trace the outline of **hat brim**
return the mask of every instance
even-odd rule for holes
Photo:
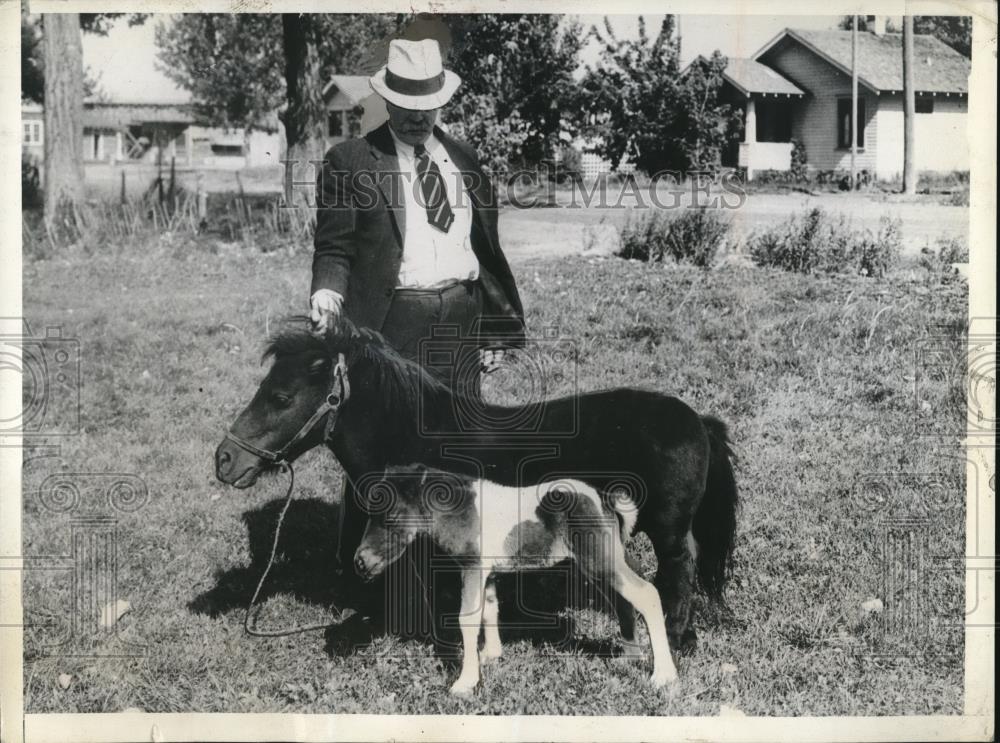
[[[405,95],[390,89],[385,83],[386,69],[384,66],[369,79],[370,84],[374,91],[387,101],[400,107],[412,110],[429,110],[439,108],[446,104],[461,84],[461,77],[449,70],[444,70],[445,79],[442,88],[434,93],[422,95]]]

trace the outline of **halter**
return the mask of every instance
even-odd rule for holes
[[[276,451],[261,448],[238,436],[230,430],[224,436],[240,448],[285,470],[290,469],[290,461],[286,458],[296,445],[311,434],[317,423],[326,415],[330,414],[324,434],[327,439],[331,436],[338,414],[340,405],[349,398],[350,388],[344,354],[340,353],[332,372],[333,380],[330,391],[320,406],[289,441],[280,449]]]
[[[331,623],[304,625],[281,630],[259,630],[251,626],[251,614],[270,571],[274,563],[282,524],[293,499],[295,478],[291,461],[287,459],[289,452],[302,440],[308,436],[325,415],[330,414],[323,437],[328,440],[332,434],[341,404],[349,398],[350,390],[345,355],[340,353],[332,372],[331,390],[319,407],[285,446],[276,451],[260,448],[228,431],[225,438],[244,450],[278,466],[281,470],[289,473],[290,477],[284,504],[276,522],[274,538],[268,562],[245,611],[243,624],[245,632],[249,635],[259,637],[279,637],[336,626],[344,620],[344,612],[337,609],[338,621]]]

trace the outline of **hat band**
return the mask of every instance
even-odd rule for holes
[[[422,79],[405,78],[397,75],[387,68],[385,75],[385,84],[391,91],[404,95],[417,96],[435,94],[444,88],[445,76],[443,71],[434,77]]]

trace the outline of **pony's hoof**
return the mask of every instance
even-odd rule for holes
[[[658,673],[655,672],[651,675],[649,680],[652,685],[657,688],[661,688],[675,685],[679,683],[679,678],[675,671],[666,673],[662,672]]]
[[[480,654],[481,663],[486,664],[499,659],[502,655],[502,647],[500,646],[492,647],[486,644]]]
[[[473,696],[473,694],[476,683],[469,683],[460,679],[453,684],[450,689],[450,693],[454,696],[466,698]]]

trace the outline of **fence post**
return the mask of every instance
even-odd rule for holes
[[[197,175],[197,208],[200,227],[205,224],[207,217],[207,194],[205,188],[205,177],[204,172],[199,171]]]
[[[121,204],[124,205],[127,203],[126,180],[126,172],[123,167],[121,171],[121,175],[120,198]]]
[[[175,210],[175,158],[172,154],[170,164],[170,180],[168,190],[168,207],[172,215]]]

